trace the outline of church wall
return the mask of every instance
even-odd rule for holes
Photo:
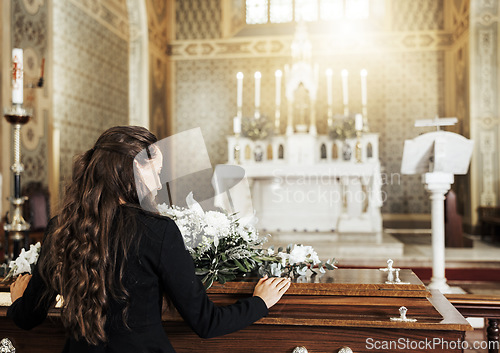
[[[367,33],[364,42],[358,38],[350,42],[336,35],[330,43],[322,35],[311,35],[320,74],[320,90],[317,108],[319,133],[326,133],[325,77],[322,73],[330,66],[336,73],[345,68],[352,74],[349,85],[351,111],[360,111],[360,92],[359,71],[364,68],[368,69],[368,118],[371,131],[380,133],[380,156],[383,167],[384,194],[387,198],[383,208],[383,213],[430,213],[430,205],[419,176],[403,176],[399,174],[404,140],[430,130],[413,128],[414,120],[445,115],[445,54],[452,49],[453,33],[445,29],[444,12],[444,1],[426,0],[411,1],[395,0],[387,1],[386,11],[391,15],[389,19],[375,24],[377,31]],[[268,116],[274,116],[274,72],[289,62],[291,35],[243,36],[245,29],[226,39],[213,39],[222,36],[222,31],[214,28],[217,23],[219,28],[226,28],[223,18],[213,14],[221,11],[221,1],[205,1],[203,6],[196,1],[176,1],[176,40],[170,43],[170,54],[174,67],[175,99],[173,103],[175,132],[201,126],[213,165],[227,161],[226,136],[232,133],[232,118],[236,113],[236,72],[244,72],[243,115],[252,115],[254,84],[253,75],[255,71],[262,71],[261,92],[261,111]],[[340,76],[336,76],[334,83],[334,113],[342,112]],[[204,28],[203,18],[211,18],[210,28]],[[282,125],[286,120],[286,107],[282,107]]]
[[[111,126],[128,124],[128,29],[125,4],[121,1],[100,1],[94,6],[75,0],[53,0],[53,113],[54,135],[58,140],[60,161],[59,176],[61,193],[72,174],[72,162],[74,156],[90,148],[102,132]]]
[[[42,88],[35,88],[41,74],[42,59],[45,59],[45,74],[47,73],[49,40],[48,35],[49,30],[48,21],[49,6],[46,1],[37,2],[19,1],[3,1],[2,6],[2,72],[11,73],[11,58],[12,48],[22,48],[24,59],[24,106],[33,109],[33,116],[29,123],[21,128],[21,161],[26,169],[22,175],[22,188],[32,182],[38,182],[47,188],[49,179],[48,156],[48,127],[50,99],[47,84]],[[6,198],[13,193],[13,180],[10,168],[13,162],[13,154],[11,142],[12,128],[2,117],[1,127],[2,141],[2,159],[1,170],[3,178],[1,208],[3,216],[10,206]],[[8,107],[11,103],[11,75],[6,75],[0,79],[2,83],[2,107]]]

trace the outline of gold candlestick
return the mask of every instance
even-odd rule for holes
[[[357,140],[355,147],[355,152],[356,162],[358,163],[362,163],[362,150],[361,137],[361,133],[362,132],[358,131],[356,132]]]

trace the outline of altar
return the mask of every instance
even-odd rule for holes
[[[260,72],[255,72],[255,110],[252,116],[243,116],[243,73],[237,73],[237,115],[233,120],[234,136],[227,136],[228,158],[227,164],[242,166],[251,193],[241,190],[230,190],[230,186],[237,183],[240,176],[216,175],[217,192],[228,191],[230,203],[219,203],[221,207],[241,214],[242,210],[235,206],[252,204],[256,214],[258,228],[265,231],[296,232],[380,233],[382,229],[381,207],[383,202],[381,168],[379,158],[379,134],[369,131],[367,116],[366,70],[360,70],[361,86],[361,102],[360,113],[352,114],[348,96],[348,70],[341,71],[343,99],[342,114],[334,114],[333,97],[333,70],[327,69],[326,93],[327,107],[326,112],[318,112],[319,66],[312,61],[311,43],[308,37],[306,24],[299,21],[291,47],[292,58],[291,64],[276,72],[276,94],[274,118],[272,122],[260,110]],[[322,115],[327,119],[327,132],[318,134],[317,117]],[[282,109],[286,114],[286,129],[281,129]],[[282,78],[284,78],[284,105],[281,101]]]
[[[382,204],[380,165],[378,158],[378,135],[373,133],[362,136],[361,162],[354,161],[354,156],[336,156],[334,152],[342,149],[342,143],[355,147],[356,139],[334,142],[326,136],[316,136],[311,150],[317,152],[300,163],[293,163],[302,156],[296,154],[286,137],[275,138],[269,143],[252,141],[248,139],[228,137],[228,147],[231,151],[237,143],[247,152],[240,164],[249,183],[253,205],[258,221],[258,227],[267,231],[343,232],[372,233],[381,232],[382,228],[381,208]],[[256,161],[254,155],[257,150],[265,150],[261,161]],[[245,194],[232,194],[232,200],[245,197]],[[229,164],[235,164],[234,157],[229,159]],[[232,182],[227,180],[228,186]]]

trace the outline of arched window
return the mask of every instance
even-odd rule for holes
[[[272,144],[268,144],[267,149],[267,160],[272,160],[273,158],[273,148]]]
[[[373,147],[371,143],[372,142],[368,143],[367,148],[367,158],[373,158]]]
[[[320,148],[320,157],[321,159],[325,159],[327,158],[326,145],[323,143]]]
[[[337,160],[338,158],[338,147],[336,143],[333,143],[332,148],[332,159]]]
[[[280,144],[278,150],[278,159],[284,159],[284,149],[283,145]]]

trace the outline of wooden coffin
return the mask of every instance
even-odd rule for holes
[[[428,290],[411,270],[401,270],[399,279],[407,284],[387,283],[387,273],[374,269],[337,269],[326,274],[296,279],[284,297],[270,310],[269,315],[246,329],[223,337],[206,340],[197,338],[174,312],[165,313],[164,326],[173,345],[178,352],[299,352],[338,352],[345,346],[355,352],[426,352],[432,349],[441,352],[462,352],[465,331],[472,329],[470,325],[440,292]],[[250,281],[230,282],[223,285],[215,284],[209,291],[211,299],[218,304],[229,304],[241,297],[251,295],[255,283]],[[403,306],[407,308],[406,317],[417,321],[390,320],[401,317],[400,310]]]
[[[433,350],[441,352],[462,352],[465,331],[472,329],[468,323],[441,293],[428,290],[411,270],[401,270],[399,279],[407,284],[387,283],[387,273],[374,269],[339,269],[320,275],[296,278],[285,296],[270,310],[269,315],[246,329],[219,338],[201,339],[195,335],[174,309],[166,309],[163,315],[163,324],[168,336],[177,352],[239,352],[243,353],[260,352],[300,352],[341,352],[342,347],[348,347],[354,352],[427,352]],[[64,332],[58,319],[57,311],[52,312],[44,324],[28,332],[16,328],[10,320],[5,317],[6,307],[0,307],[0,338],[9,337],[20,352],[60,352],[64,343]],[[238,299],[251,295],[257,279],[249,278],[241,281],[229,282],[223,285],[215,283],[209,291],[209,295],[214,302],[221,305],[233,303]],[[417,321],[394,321],[390,318],[401,318],[400,310],[403,306],[407,308],[406,317]]]

